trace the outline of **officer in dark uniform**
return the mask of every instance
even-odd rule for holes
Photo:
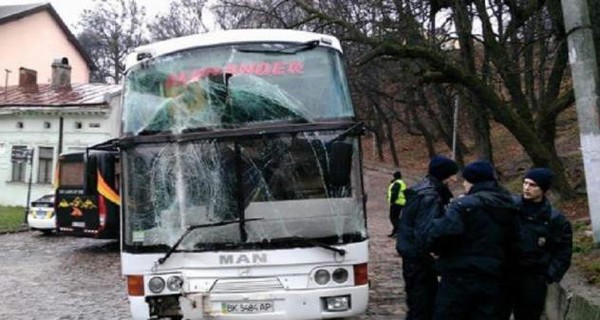
[[[507,253],[515,235],[514,223],[518,211],[510,193],[497,183],[493,166],[488,161],[476,161],[466,166],[462,173],[466,195],[451,202],[443,216],[434,219],[427,233],[427,243],[438,256],[436,263],[441,278],[434,306],[434,319],[446,320],[485,319],[494,319],[497,315],[499,302],[501,295],[501,282]]]
[[[459,170],[457,164],[452,160],[442,156],[435,156],[430,161],[427,176],[415,186],[405,191],[406,201],[399,222],[396,248],[402,259],[402,273],[405,285],[406,299],[408,310],[406,320],[431,320],[433,312],[432,308],[437,288],[437,278],[434,260],[424,245],[424,227],[430,224],[432,218],[441,215],[452,196],[447,184],[456,180],[455,176]]]
[[[512,311],[515,320],[527,320],[540,319],[544,308],[547,289],[548,284],[560,281],[570,266],[572,251],[572,232],[570,223],[563,214],[551,205],[546,196],[552,182],[553,175],[552,171],[546,168],[534,168],[527,172],[523,180],[523,194],[514,198],[520,209],[520,213],[517,220],[518,240],[516,244],[515,261],[510,266],[507,278],[507,290],[504,295],[505,304],[501,319],[509,319]]]
[[[393,179],[390,183],[387,193],[387,199],[390,205],[390,211],[389,215],[390,221],[392,225],[392,230],[388,237],[395,237],[397,234],[397,228],[398,222],[402,209],[406,202],[404,193],[406,189],[406,185],[402,179],[402,175],[400,171],[396,171],[393,175]]]

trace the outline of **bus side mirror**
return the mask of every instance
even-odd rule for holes
[[[332,186],[341,187],[350,185],[350,179],[352,164],[353,145],[351,143],[338,141],[331,142],[329,153],[329,180]]]

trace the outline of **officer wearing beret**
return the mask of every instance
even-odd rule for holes
[[[441,278],[434,306],[434,319],[444,320],[483,319],[493,319],[497,316],[502,290],[501,283],[509,249],[515,234],[515,221],[518,211],[510,193],[498,184],[493,166],[488,161],[476,161],[467,165],[462,171],[463,185],[467,194],[451,202],[443,216],[435,219],[427,233],[427,244],[438,256],[436,263]]]
[[[570,266],[572,251],[572,234],[571,225],[564,215],[551,205],[546,195],[551,186],[553,175],[552,171],[546,168],[535,168],[528,171],[523,179],[522,194],[514,199],[520,210],[517,221],[518,237],[515,248],[515,260],[510,266],[506,282],[508,286],[504,296],[505,305],[502,314],[502,319],[509,319],[512,312],[515,320],[525,320],[540,319],[544,308],[547,289],[548,284],[560,281]]]
[[[448,184],[455,181],[458,167],[454,161],[446,157],[438,155],[429,160],[428,173],[417,185],[405,190],[406,202],[399,220],[396,249],[402,258],[402,273],[405,285],[406,299],[408,309],[406,320],[431,320],[433,312],[432,307],[435,297],[438,283],[435,268],[435,261],[425,246],[424,239],[425,227],[429,225],[434,217],[442,215],[446,206],[452,198],[452,194],[448,188]]]

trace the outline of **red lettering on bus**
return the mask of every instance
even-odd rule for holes
[[[195,79],[199,79],[205,76],[205,69],[200,68],[198,69],[192,70],[190,73],[190,77],[189,75],[188,80]]]
[[[263,62],[262,63],[258,63],[255,67],[255,74],[260,75],[268,75],[270,72],[270,68],[271,70],[270,64]]]
[[[224,69],[224,72],[228,74],[237,74],[238,72],[238,66],[235,64],[227,64]]]
[[[303,72],[303,63],[299,61],[291,61],[288,65],[288,73],[293,74],[302,74]]]
[[[178,86],[185,84],[187,79],[186,74],[187,73],[181,72],[177,74],[172,74],[168,76],[165,82],[165,88],[169,89],[173,87]]]
[[[262,76],[266,76],[270,75],[277,76],[288,74],[303,74],[304,70],[304,66],[303,62],[299,61],[284,62],[280,61],[275,61],[273,62],[243,63],[237,64],[231,63],[226,65],[222,68],[216,67],[199,68],[183,72],[175,73],[168,76],[165,82],[165,88],[168,91],[184,85],[190,81],[196,81],[202,78],[213,75],[219,75],[224,73],[231,74],[253,74]]]
[[[223,73],[222,69],[214,67],[212,68],[207,68],[206,70],[206,74],[210,76],[211,75],[218,75],[223,74]]]
[[[240,64],[239,67],[239,73],[243,73],[252,74],[254,73],[255,65],[251,64]]]
[[[285,68],[283,63],[277,61],[272,64],[272,69],[271,74],[274,75],[281,75],[285,74]]]

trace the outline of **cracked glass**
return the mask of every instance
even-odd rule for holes
[[[164,250],[174,245],[189,227],[234,221],[228,224],[195,229],[180,243],[179,250],[197,251],[230,248],[268,247],[278,239],[293,237],[314,239],[333,244],[364,239],[366,235],[360,167],[358,137],[345,134],[346,128],[321,130],[319,124],[329,121],[352,118],[353,113],[340,55],[337,51],[320,47],[291,54],[278,54],[274,49],[286,48],[289,44],[270,43],[211,47],[177,53],[145,62],[128,72],[125,79],[124,110],[124,131],[129,137],[145,137],[144,143],[133,143],[123,149],[124,180],[125,246],[131,250]],[[261,136],[261,130],[271,125],[280,125],[277,130]],[[146,138],[166,135],[169,139],[157,141]],[[254,128],[252,136],[240,128]],[[224,131],[230,132],[227,136],[210,134]],[[298,126],[292,131],[286,129],[286,124]],[[198,132],[203,132],[202,137],[189,137]]]

